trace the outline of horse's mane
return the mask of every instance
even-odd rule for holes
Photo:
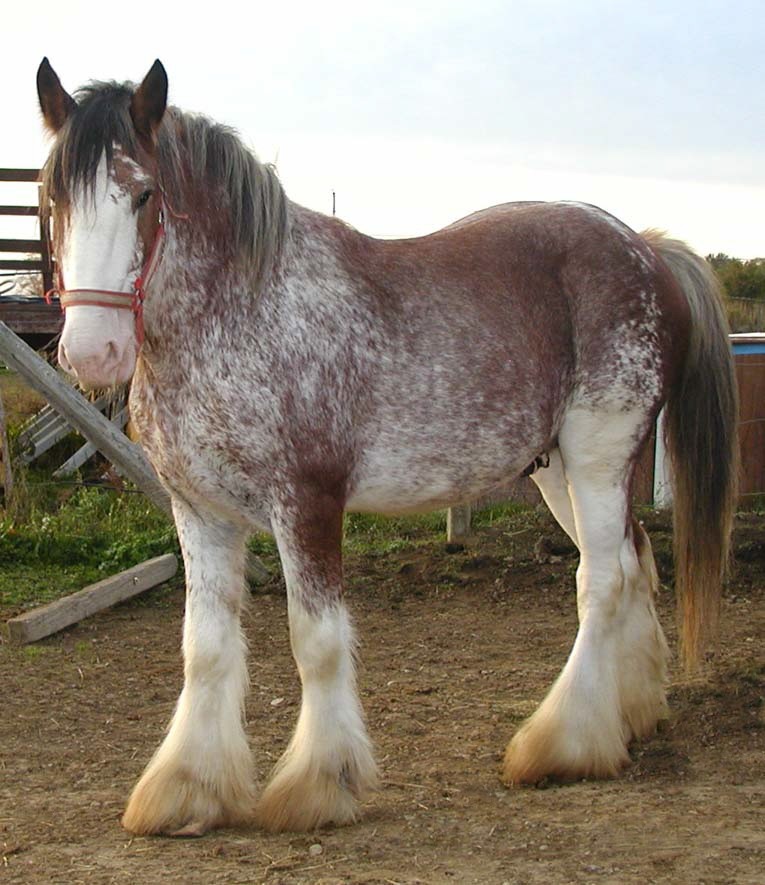
[[[182,212],[189,208],[189,192],[193,190],[197,199],[204,188],[208,211],[221,211],[221,199],[228,205],[230,229],[227,234],[233,244],[236,257],[257,286],[274,266],[285,240],[288,224],[287,199],[273,166],[260,163],[231,128],[216,123],[201,115],[186,113],[168,106],[158,133],[158,160],[160,184],[171,208]],[[78,106],[61,130],[43,172],[43,205],[48,207],[51,198],[65,207],[73,190],[81,188],[92,195],[98,164],[105,153],[108,165],[112,162],[115,145],[135,160],[140,146],[128,108],[136,87],[129,83],[94,82],[78,90],[74,96]]]

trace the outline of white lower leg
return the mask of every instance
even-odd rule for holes
[[[176,517],[186,562],[188,587],[184,637],[185,683],[167,735],[133,791],[122,823],[130,832],[198,835],[213,827],[243,822],[252,817],[254,806],[254,782],[251,757],[243,727],[243,706],[248,682],[245,659],[246,645],[239,624],[243,555],[243,539],[222,528],[214,529],[176,509]]]
[[[632,738],[648,736],[666,714],[664,682],[666,670],[666,644],[653,609],[649,576],[640,566],[631,541],[624,541],[619,567],[612,574],[613,604],[609,606],[590,606],[583,614],[576,641],[563,671],[536,712],[521,728],[508,746],[504,766],[504,779],[509,783],[533,783],[546,776],[569,780],[584,777],[611,777],[630,761],[626,747]],[[583,562],[578,580],[586,580],[587,564]]]
[[[270,830],[309,830],[328,823],[345,824],[357,819],[359,801],[377,785],[377,772],[356,689],[353,656],[353,637],[345,607],[337,602],[316,613],[308,611],[298,602],[290,600],[290,622],[292,645],[303,687],[302,707],[294,734],[285,753],[277,765],[259,803],[258,820]]]
[[[665,690],[666,644],[652,604],[657,578],[648,540],[640,527],[627,524],[627,496],[606,465],[568,465],[578,538],[582,552],[577,581],[580,629],[567,664],[538,710],[520,729],[507,748],[503,776],[507,783],[534,782],[548,775],[570,780],[588,776],[613,776],[628,762],[627,743],[634,737],[648,735],[666,712]]]
[[[621,641],[617,640],[619,696],[622,716],[632,738],[643,738],[653,733],[659,720],[667,718],[668,712],[665,690],[669,649],[655,611],[654,602],[659,584],[654,560],[649,539],[640,524],[633,522],[633,545],[626,541],[623,565],[631,595],[624,602],[625,610],[621,623]]]

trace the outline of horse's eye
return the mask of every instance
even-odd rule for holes
[[[142,193],[139,197],[136,204],[137,208],[141,208],[143,206],[148,202],[152,195],[154,191],[148,190]]]

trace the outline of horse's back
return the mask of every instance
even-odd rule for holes
[[[672,274],[644,238],[607,212],[589,204],[522,202],[502,204],[476,212],[424,238],[388,242],[378,246],[388,268],[396,269],[388,281],[400,291],[407,287],[405,280],[416,279],[409,296],[414,302],[424,298],[426,309],[444,307],[457,327],[464,323],[471,354],[481,353],[480,330],[490,328],[494,336],[508,345],[518,366],[535,376],[539,395],[557,397],[591,384],[619,381],[621,374],[633,376],[639,370],[671,377],[678,372],[688,331],[688,306]],[[641,367],[626,365],[631,360]]]

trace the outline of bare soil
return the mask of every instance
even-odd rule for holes
[[[632,747],[632,765],[618,780],[507,790],[497,778],[505,742],[543,696],[564,661],[575,634],[574,552],[548,518],[532,512],[526,530],[483,529],[462,548],[435,543],[384,555],[356,554],[347,559],[348,598],[362,641],[360,687],[385,781],[357,825],[307,834],[268,835],[255,829],[219,831],[197,840],[129,837],[118,825],[126,796],[161,737],[181,685],[180,635],[184,595],[180,582],[96,617],[27,650],[0,644],[0,881],[11,883],[362,883],[708,883],[765,882],[765,778],[763,692],[765,672],[765,519],[739,516],[736,537],[738,565],[724,601],[721,642],[708,678],[670,684],[671,718],[653,739]],[[248,728],[262,779],[285,746],[298,710],[299,686],[289,650],[284,597],[278,577],[254,597],[245,623],[251,647]],[[648,517],[663,581],[671,578],[667,525],[660,517]],[[673,596],[665,587],[659,601],[660,615],[674,647]]]

